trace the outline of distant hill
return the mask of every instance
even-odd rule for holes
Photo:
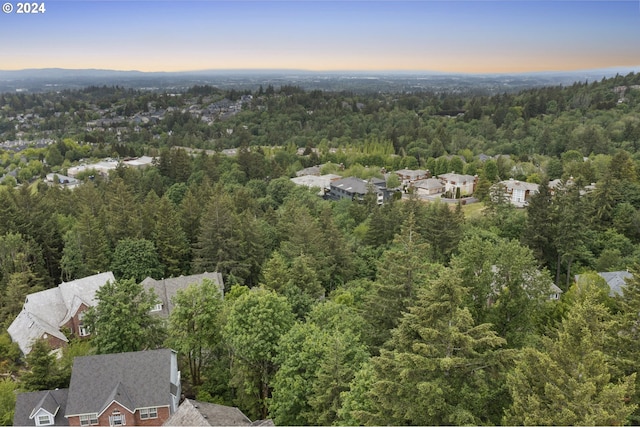
[[[207,70],[183,72],[150,72],[91,69],[65,69],[55,68],[0,71],[0,92],[39,92],[81,88],[94,85],[121,86],[130,88],[163,91],[182,91],[195,85],[211,85],[226,89],[234,88],[255,90],[260,86],[296,85],[308,90],[316,89],[338,91],[342,90],[358,92],[414,92],[423,91],[491,94],[517,91],[533,87],[567,85],[577,82],[592,81],[619,74],[623,75],[640,70],[639,66],[634,67],[562,72],[546,72],[503,74],[453,74],[434,72],[395,71],[391,72],[340,71],[322,72],[299,70]]]

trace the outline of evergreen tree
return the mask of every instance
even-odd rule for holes
[[[134,239],[126,238],[118,242],[113,254],[113,259],[111,263],[111,269],[117,279],[132,279],[137,282],[142,282],[145,278],[150,277],[157,279],[162,278],[162,268],[153,242],[143,239]]]
[[[409,212],[409,217],[402,226],[400,233],[396,235],[391,248],[384,252],[378,263],[376,279],[372,292],[368,298],[364,316],[371,325],[372,336],[367,338],[375,350],[380,347],[391,337],[391,331],[398,325],[403,313],[414,303],[419,289],[426,283],[427,279],[437,271],[437,267],[428,260],[429,245],[425,243],[417,229],[413,212]]]
[[[374,412],[360,415],[369,423],[380,424],[413,425],[475,424],[496,422],[495,417],[500,411],[500,399],[496,399],[493,393],[501,388],[492,383],[496,377],[495,371],[504,360],[504,354],[498,349],[506,342],[492,331],[490,324],[475,324],[470,312],[464,305],[467,290],[454,270],[447,270],[420,292],[415,306],[404,317],[395,331],[387,349],[382,350],[380,356],[372,359],[376,375],[376,380],[367,396],[376,403]]]
[[[453,211],[447,203],[430,203],[427,208],[425,218],[422,222],[417,224],[421,234],[430,246],[429,251],[431,259],[435,262],[443,263],[448,263],[452,254],[462,237],[462,229],[464,222],[464,216],[459,203]]]
[[[0,425],[5,426],[9,426],[13,425],[13,419],[15,410],[16,396],[16,390],[18,389],[18,385],[10,378],[4,378],[0,380]]]
[[[140,211],[140,204],[136,201],[132,192],[126,185],[122,179],[116,178],[107,188],[105,210],[104,212],[106,225],[105,230],[113,248],[121,240],[125,238],[138,238],[142,236],[142,227]]]
[[[26,360],[29,370],[21,376],[21,386],[27,391],[34,391],[54,389],[59,387],[63,387],[60,371],[56,361],[56,356],[51,353],[51,348],[45,340],[40,339],[34,342],[30,353],[27,355]]]
[[[585,224],[586,224],[584,200],[580,197],[579,188],[575,185],[568,184],[557,188],[555,196],[556,200],[556,208],[554,211],[554,221],[557,225],[554,243],[558,254],[556,273],[556,284],[561,287],[567,288],[571,280],[571,269],[573,264],[576,260],[590,255],[589,251],[586,245],[587,235]],[[566,278],[562,281],[561,274],[561,270],[563,263],[566,269]]]
[[[180,224],[180,220],[171,202],[164,197],[159,201],[157,213],[158,217],[153,234],[153,239],[158,251],[158,258],[164,269],[164,277],[176,277],[187,272],[187,268],[190,252],[189,244],[186,236]]]
[[[202,217],[198,240],[195,246],[193,272],[218,271],[225,275],[232,275],[236,277],[246,277],[249,267],[242,251],[242,244],[240,224],[231,197],[218,189],[216,193],[207,204]]]
[[[560,327],[556,338],[541,337],[544,345],[541,349],[529,347],[522,350],[513,372],[508,375],[507,384],[514,403],[506,412],[503,422],[510,425],[622,425],[637,406],[628,402],[634,390],[635,374],[624,377],[618,382],[611,381],[612,367],[605,352],[607,335],[611,332],[611,318],[605,307],[596,303],[589,297],[572,307]]]
[[[66,280],[79,278],[105,271],[109,268],[109,245],[105,235],[101,221],[93,215],[90,208],[87,207],[82,210],[74,227],[66,233],[64,238],[65,246],[61,262],[64,276]]]
[[[632,277],[626,280],[626,284],[622,289],[622,294],[615,299],[620,310],[616,317],[618,324],[618,332],[614,337],[614,346],[617,351],[616,358],[616,362],[620,369],[623,376],[637,374],[638,370],[638,361],[640,356],[640,272],[636,265],[632,271]],[[636,404],[636,408],[630,420],[633,424],[638,424],[640,417],[640,380],[636,380],[632,403]]]
[[[551,267],[555,260],[556,256],[554,248],[554,242],[555,230],[552,211],[552,198],[547,179],[539,184],[539,192],[532,195],[529,200],[529,204],[527,208],[527,215],[522,237],[523,243],[530,248],[541,266]]]

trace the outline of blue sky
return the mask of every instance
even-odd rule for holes
[[[1,0],[13,4],[14,12],[0,14],[0,69],[59,67],[154,71],[174,71],[214,69],[393,70],[424,70],[451,72],[503,72],[554,71],[640,65],[640,1],[434,1],[426,0],[402,1],[368,0],[346,1],[165,1],[45,1],[45,14],[16,14],[17,1]]]

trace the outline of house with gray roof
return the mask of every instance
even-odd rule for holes
[[[273,420],[261,420],[253,422],[243,413],[237,407],[233,407],[193,400],[185,399],[181,404],[177,411],[165,422],[164,426],[264,426],[274,426]]]
[[[72,334],[79,337],[87,336],[88,332],[82,321],[84,312],[89,308],[96,305],[95,293],[98,289],[109,281],[116,281],[112,272],[106,272],[68,282],[63,282],[55,288],[45,290],[27,295],[23,308],[8,328],[8,332],[14,342],[16,342],[25,355],[30,353],[33,343],[39,339],[45,339],[52,348],[60,348],[68,343],[68,339],[62,331],[66,329]]]
[[[453,172],[451,173],[441,174],[437,177],[445,184],[445,192],[450,192],[454,198],[459,188],[461,196],[467,196],[474,193],[478,180],[478,176],[464,175]]]
[[[508,180],[500,182],[493,187],[492,186],[492,191],[502,191],[504,196],[508,202],[517,207],[524,207],[528,205],[531,196],[539,192],[539,184],[524,182],[512,179]]]
[[[320,176],[321,172],[321,166],[319,165],[315,165],[317,166],[308,167],[300,170],[296,172],[296,176],[298,177],[307,175]]]
[[[155,306],[151,313],[156,314],[163,318],[168,318],[174,307],[172,300],[179,290],[184,290],[190,285],[200,283],[205,279],[213,281],[219,288],[221,295],[224,295],[224,285],[221,273],[215,272],[211,273],[205,272],[205,273],[158,280],[148,277],[141,283],[145,290],[153,290],[161,302]]]
[[[65,415],[70,425],[162,425],[170,416],[176,412],[181,394],[181,380],[177,362],[177,353],[169,349],[154,350],[76,357],[73,364]]]
[[[416,181],[426,179],[430,177],[429,171],[425,170],[416,170],[403,169],[395,171],[400,179],[403,186],[407,186],[411,184]]]
[[[377,203],[381,204],[388,200],[391,194],[386,187],[386,183],[383,179],[373,178],[369,180],[365,180],[355,177],[349,177],[330,182],[330,189],[327,195],[330,200],[339,200],[343,199],[356,200],[362,200],[369,191],[375,192]]]
[[[318,195],[324,196],[330,189],[331,182],[335,181],[342,178],[340,175],[332,174],[326,174],[321,176],[311,175],[304,175],[295,177],[290,179],[294,184],[309,187],[307,188],[320,188]]]
[[[597,274],[604,279],[610,290],[608,295],[612,297],[623,295],[623,289],[626,285],[628,279],[629,281],[633,276],[631,272],[624,270],[626,271],[602,272],[598,272]],[[574,278],[575,282],[578,282],[580,275],[575,275]]]
[[[17,394],[13,422],[13,426],[44,426],[48,425],[65,426],[69,425],[68,421],[65,416],[65,413],[69,389],[57,389],[23,393]]]
[[[435,178],[429,178],[423,179],[413,182],[411,186],[415,191],[419,195],[436,195],[444,193],[446,187],[444,183],[439,179]]]

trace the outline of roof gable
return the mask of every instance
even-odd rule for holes
[[[221,426],[252,425],[251,420],[243,413],[238,408],[193,400],[185,399],[176,412],[167,421],[164,425],[181,426]]]
[[[135,411],[136,407],[134,403],[131,398],[127,392],[126,388],[122,382],[118,382],[105,402],[103,408],[97,412],[99,416],[115,402],[132,413]]]
[[[88,306],[96,305],[95,292],[108,281],[115,281],[113,273],[107,272],[68,282],[61,283],[58,287],[27,295],[21,312],[10,326],[10,334],[13,340],[17,342],[24,354],[28,354],[31,350],[32,343],[46,333],[67,342],[67,338],[61,333],[60,329],[77,311],[83,303]]]
[[[224,285],[221,273],[215,272],[211,273],[205,272],[205,273],[158,280],[148,277],[142,282],[142,286],[147,290],[153,289],[160,300],[162,304],[162,309],[159,313],[162,317],[167,317],[173,309],[173,305],[172,300],[179,290],[184,290],[190,285],[200,283],[205,279],[212,280],[218,287],[221,293],[224,294]]]
[[[137,408],[160,406],[169,406],[170,400],[172,359],[177,356],[174,351],[167,349],[78,357],[74,359],[70,384],[69,401],[66,410],[67,416],[94,413],[99,413],[115,401],[133,411]]]
[[[40,413],[44,412],[49,415],[55,417],[60,407],[60,403],[56,400],[54,395],[53,395],[52,391],[46,390],[42,398],[34,408],[31,413],[29,418],[32,419]]]
[[[67,403],[68,389],[58,389],[56,390],[51,390],[22,393],[17,393],[16,400],[15,411],[13,421],[13,425],[35,425],[36,417],[40,414],[49,414],[53,416],[55,425],[69,425],[65,416],[65,408]],[[55,405],[58,409],[53,409]]]
[[[17,343],[19,347],[24,354],[30,353],[34,342],[42,337],[46,334],[56,337],[65,342],[69,342],[67,338],[57,327],[47,322],[35,314],[28,311],[22,310],[11,324],[7,330],[13,341]]]

